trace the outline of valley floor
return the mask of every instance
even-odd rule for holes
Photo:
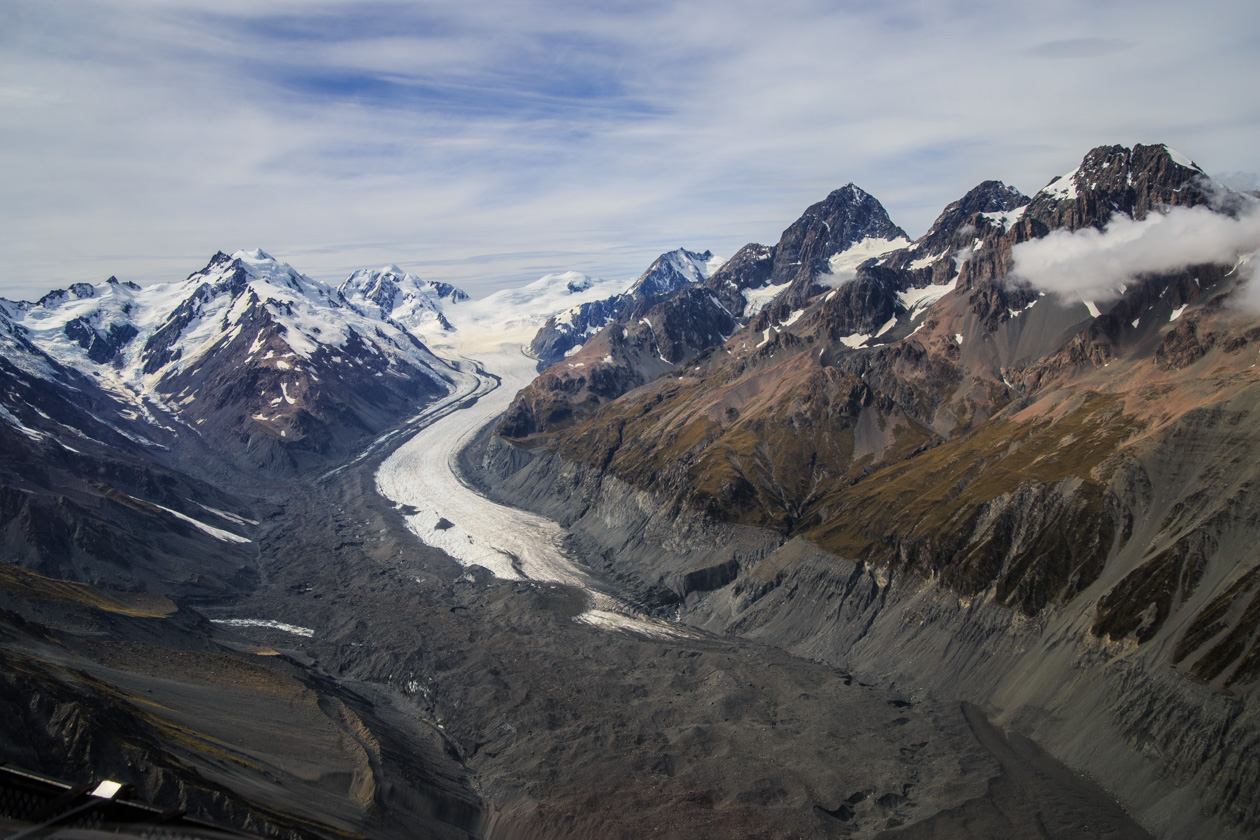
[[[294,837],[583,838],[869,838],[1146,837],[1104,790],[1070,772],[1031,743],[992,726],[978,708],[789,654],[776,646],[637,614],[620,588],[549,519],[492,503],[460,478],[455,458],[533,371],[530,359],[499,352],[466,363],[459,392],[316,481],[268,485],[254,532],[261,583],[244,597],[177,608],[164,599],[114,601],[14,571],[0,593],[9,623],[2,639],[6,756],[29,763],[55,749],[159,797],[242,828]]]
[[[470,407],[448,413],[394,449],[397,437],[355,465],[310,487],[267,523],[263,546],[267,583],[245,601],[211,611],[216,619],[264,619],[311,629],[310,637],[254,624],[231,632],[277,649],[367,697],[398,726],[438,733],[464,768],[483,807],[480,814],[453,820],[460,831],[484,837],[875,837],[1078,837],[1146,837],[1103,790],[1068,771],[1029,742],[994,729],[977,709],[943,698],[908,695],[755,642],[632,617],[611,596],[615,587],[560,549],[561,528],[542,517],[493,504],[474,493],[453,469],[455,455],[533,371],[529,359],[502,356],[482,360],[504,387],[465,391]],[[394,770],[382,765],[361,830],[373,836],[398,836],[386,816],[405,790]]]

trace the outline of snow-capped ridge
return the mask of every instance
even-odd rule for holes
[[[427,284],[403,272],[370,277],[377,292],[394,289],[387,306],[353,305],[341,292],[259,249],[216,253],[203,268],[182,280],[142,288],[113,279],[96,285],[82,284],[44,296],[38,304],[2,305],[15,349],[23,340],[66,367],[91,374],[99,385],[145,412],[148,402],[205,422],[198,396],[213,390],[216,406],[242,405],[241,416],[292,442],[305,434],[296,424],[297,412],[327,412],[323,399],[353,400],[353,392],[380,394],[373,400],[395,400],[401,405],[426,393],[445,392],[453,375],[448,365],[433,354],[405,322],[418,323],[443,317],[432,302],[444,294],[446,304],[468,296],[443,284]],[[27,366],[52,378],[57,371],[26,351]],[[397,384],[364,383],[364,377],[392,377]],[[332,390],[339,380],[347,390]]]
[[[725,260],[715,256],[709,250],[699,253],[679,248],[659,256],[648,269],[625,290],[626,296],[657,297],[670,294],[689,284],[704,282]]]
[[[548,364],[567,357],[572,349],[611,323],[634,312],[639,312],[687,288],[703,284],[725,261],[708,251],[694,252],[679,248],[659,256],[646,271],[632,282],[623,292],[601,299],[587,299],[561,310],[543,323],[530,344],[530,352]]]
[[[1187,156],[1180,152],[1165,144],[1161,144],[1166,152],[1173,161],[1175,163],[1185,168],[1194,170],[1203,173],[1202,168]]]

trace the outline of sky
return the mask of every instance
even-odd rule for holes
[[[681,247],[729,256],[751,240],[772,245],[805,208],[850,181],[877,197],[912,238],[922,234],[942,208],[985,179],[999,179],[1031,195],[1100,144],[1168,143],[1212,174],[1260,172],[1260,5],[1239,0],[1020,3],[948,0],[630,2],[217,0],[5,0],[0,5],[0,297],[25,300],[73,282],[99,282],[110,275],[144,284],[180,279],[204,266],[215,251],[262,248],[312,277],[335,283],[356,269],[396,264],[424,278],[454,283],[476,297],[567,269],[601,277],[638,276],[659,253]]]

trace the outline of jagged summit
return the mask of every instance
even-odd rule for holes
[[[1051,229],[1075,230],[1088,226],[1101,228],[1117,213],[1139,220],[1158,208],[1208,204],[1216,189],[1204,173],[1185,156],[1172,152],[1164,145],[1139,145],[1129,148],[1118,145],[1097,147],[1089,152],[1078,167],[1065,175],[1054,178],[1032,198],[1024,217],[1036,226],[1028,232],[1038,236]]]
[[[565,310],[548,319],[530,344],[530,352],[545,364],[553,363],[572,353],[583,344],[584,340],[615,321],[642,317],[655,304],[687,287],[704,283],[723,262],[722,258],[714,256],[710,251],[694,252],[680,248],[662,255],[622,293],[604,299],[583,303]]]
[[[774,267],[769,285],[788,285],[787,303],[793,307],[820,290],[815,280],[822,274],[832,273],[832,258],[868,243],[866,249],[873,255],[881,252],[878,243],[909,242],[907,233],[893,222],[880,201],[851,183],[830,193],[826,199],[807,208],[800,218],[784,231],[776,248]]]
[[[1168,206],[1220,204],[1226,188],[1212,184],[1188,159],[1161,146],[1105,146],[1089,151],[1078,168],[1032,198],[997,180],[984,181],[945,208],[925,235],[912,244],[875,198],[852,183],[833,191],[785,229],[776,247],[749,244],[705,281],[706,297],[691,293],[645,299],[633,308],[619,298],[596,302],[557,315],[537,336],[531,349],[547,365],[563,361],[612,324],[623,325],[622,333],[591,344],[596,350],[569,359],[521,399],[546,411],[520,414],[512,424],[515,433],[545,428],[547,415],[568,421],[661,373],[660,364],[672,365],[728,339],[741,326],[754,336],[740,342],[741,352],[762,351],[791,334],[822,336],[840,352],[895,345],[930,323],[930,310],[954,291],[966,291],[987,335],[1034,304],[1040,292],[1007,280],[1012,268],[1012,250],[1018,243],[1042,237],[1052,230],[1069,232],[1085,227],[1101,228],[1121,214],[1132,219]],[[628,355],[621,353],[640,319],[651,333],[643,347]],[[644,277],[663,265],[663,256]],[[592,392],[588,386],[597,380],[603,384]],[[532,392],[554,388],[550,395]]]
[[[721,258],[715,258],[708,249],[702,253],[693,252],[680,248],[661,255],[624,293],[636,297],[647,298],[668,295],[691,283],[702,283],[724,262]]]
[[[1032,200],[1016,189],[998,181],[989,180],[976,186],[960,199],[947,205],[928,230],[915,244],[915,258],[920,259],[930,255],[938,255],[961,246],[959,232],[978,214],[987,217],[987,221],[999,223],[1005,229],[1022,214],[1017,212]]]

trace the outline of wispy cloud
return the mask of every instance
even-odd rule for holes
[[[1044,42],[1033,47],[1030,52],[1037,57],[1066,60],[1077,60],[1109,55],[1126,50],[1134,46],[1133,42],[1122,39],[1087,37],[1085,38],[1073,38]]]
[[[1094,302],[1113,299],[1123,292],[1124,288],[1143,275],[1171,272],[1196,265],[1234,263],[1243,258],[1254,265],[1256,251],[1260,249],[1260,205],[1259,201],[1236,219],[1201,207],[1173,207],[1162,213],[1152,213],[1139,222],[1122,215],[1113,219],[1102,231],[1089,227],[1074,232],[1054,231],[1045,237],[1017,244],[1012,251],[1014,276],[1042,290]]]
[[[546,270],[572,268],[604,275],[636,275],[661,251],[680,246],[730,253],[749,240],[772,242],[803,208],[849,180],[877,196],[907,231],[922,232],[943,206],[983,179],[1000,178],[1031,193],[1100,142],[1169,142],[1215,170],[1255,170],[1254,141],[1260,114],[1240,106],[1237,88],[1220,80],[1251,78],[1260,13],[1236,2],[1204,2],[1188,17],[1172,1],[1017,5],[967,2],[881,4],[811,0],[700,2],[577,3],[488,0],[476,3],[298,0],[7,0],[0,16],[0,295],[35,294],[53,285],[109,275],[149,282],[184,275],[217,249],[261,246],[313,274],[332,278],[360,266],[391,263],[480,292],[525,280],[555,254],[575,256]],[[1043,51],[1088,59],[1057,62],[1049,74]]]

